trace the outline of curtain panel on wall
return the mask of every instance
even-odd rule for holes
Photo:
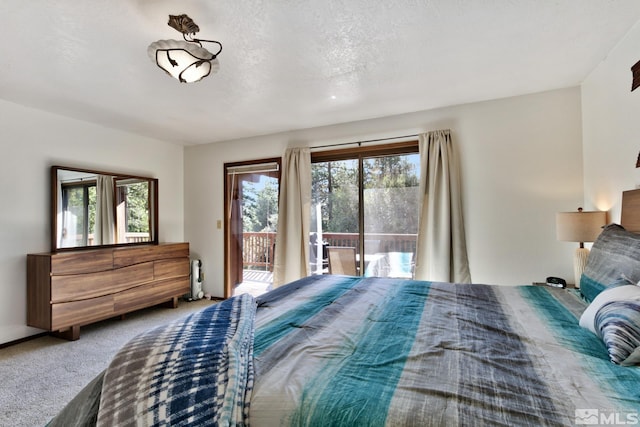
[[[96,183],[96,212],[95,223],[94,240],[96,245],[116,243],[115,234],[115,215],[114,208],[115,204],[114,181],[113,176],[102,175],[98,175]]]
[[[309,275],[309,245],[310,223],[311,183],[311,157],[309,148],[290,148],[285,151],[280,187],[278,222],[274,260],[274,268],[273,285],[276,287]]]
[[[62,194],[63,194],[62,187],[60,180],[56,180],[57,189],[56,190],[56,204],[58,212],[56,222],[57,227],[56,234],[57,247],[62,248],[73,246],[75,238],[75,221],[72,217],[72,213],[67,209],[63,209],[63,205]],[[73,234],[74,240],[68,237]]]
[[[419,147],[421,171],[420,188],[421,205],[415,267],[415,279],[422,280],[464,283],[471,283],[462,210],[460,175],[459,166],[449,130],[439,130],[419,135]]]

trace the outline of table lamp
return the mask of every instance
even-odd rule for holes
[[[580,283],[580,279],[585,267],[590,250],[584,247],[584,242],[592,242],[596,240],[606,222],[606,211],[584,211],[579,207],[577,212],[560,212],[556,214],[556,224],[557,240],[562,241],[579,242],[579,246],[576,250],[574,256],[574,281],[576,288],[579,288]]]

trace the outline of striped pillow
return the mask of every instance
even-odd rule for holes
[[[597,335],[598,334],[595,323],[595,317],[599,310],[605,305],[612,302],[623,301],[640,301],[640,286],[632,285],[624,285],[622,286],[618,286],[607,289],[599,294],[594,299],[584,311],[579,320],[579,325]]]
[[[638,353],[640,350],[640,301],[627,300],[625,301],[614,301],[607,303],[600,308],[595,316],[594,325],[598,334],[605,344],[612,362],[618,364],[627,366],[638,363]]]

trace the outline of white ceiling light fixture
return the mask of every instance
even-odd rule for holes
[[[175,29],[183,34],[184,41],[178,40],[161,40],[151,43],[148,48],[148,54],[155,63],[168,74],[183,83],[197,82],[212,73],[216,73],[219,69],[219,62],[217,57],[222,50],[222,44],[218,41],[193,38],[195,34],[199,31],[199,27],[185,14],[180,15],[169,15],[168,25]],[[217,44],[218,50],[214,54],[202,47],[202,42]]]

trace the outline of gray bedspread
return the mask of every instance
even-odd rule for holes
[[[251,399],[250,422],[256,425],[426,426],[455,425],[519,426],[568,425],[599,419],[633,420],[640,410],[640,372],[638,367],[626,368],[612,364],[602,342],[594,335],[578,326],[578,317],[586,306],[577,295],[564,290],[532,286],[510,287],[475,285],[459,285],[390,279],[329,276],[305,279],[291,295],[287,289],[265,296],[257,312],[254,354],[257,380]]]

